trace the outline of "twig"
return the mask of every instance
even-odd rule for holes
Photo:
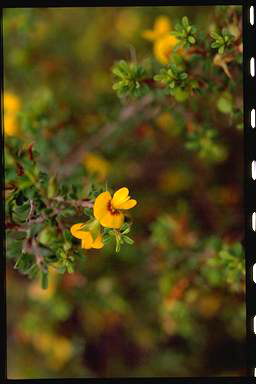
[[[64,176],[69,175],[72,171],[73,167],[79,164],[82,158],[86,152],[91,150],[97,147],[113,133],[124,123],[128,121],[134,117],[134,116],[143,111],[146,106],[150,105],[153,100],[152,95],[146,95],[142,100],[131,105],[127,106],[122,109],[116,122],[106,124],[101,128],[99,132],[90,138],[86,141],[79,144],[72,148],[69,155],[66,156],[64,163],[55,165],[58,170],[58,173]]]
[[[74,200],[72,199],[66,200],[62,197],[60,196],[55,197],[48,200],[50,200],[58,202],[66,205],[70,205],[76,207],[84,207],[91,208],[93,207],[93,203],[92,201],[84,200]]]
[[[35,238],[33,238],[32,241],[32,248],[35,253],[36,262],[39,267],[42,267],[44,263],[44,259],[40,252],[40,249],[37,242]]]
[[[30,211],[26,220],[27,222],[31,222],[30,221],[34,213],[35,207],[34,203],[32,199],[29,199],[30,205]]]

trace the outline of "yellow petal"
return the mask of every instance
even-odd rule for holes
[[[111,202],[113,207],[116,208],[118,208],[120,204],[121,204],[130,199],[129,195],[129,191],[128,188],[124,187],[122,188],[121,188],[117,191],[114,194]]]
[[[102,248],[104,245],[102,241],[102,236],[103,235],[99,234],[94,242],[93,241],[92,247],[98,249]]]
[[[169,58],[172,51],[174,47],[178,42],[178,41],[175,36],[168,35],[156,41],[154,45],[154,53],[156,58],[160,63],[164,64],[168,64]]]
[[[129,209],[134,207],[137,203],[138,202],[134,199],[131,199],[125,202],[120,205],[119,204],[119,209]]]
[[[107,191],[102,193],[96,198],[93,209],[94,211],[94,215],[96,219],[100,221],[102,217],[103,217],[108,213],[108,209],[107,206],[109,202],[110,200],[111,202],[111,196],[109,192]]]
[[[16,120],[13,116],[6,115],[5,117],[4,115],[4,133],[11,136],[16,134],[18,132],[18,128]]]
[[[87,249],[89,249],[93,247],[93,243],[92,234],[91,236],[90,232],[84,232],[85,236],[82,238],[82,242],[81,247]]]
[[[5,92],[4,95],[4,109],[10,111],[15,112],[20,110],[21,104],[20,99],[15,95],[11,93],[7,92]]]
[[[101,225],[108,228],[113,228],[117,229],[121,227],[123,223],[124,219],[124,215],[120,212],[114,215],[109,212],[107,212],[107,213],[100,221]]]
[[[161,16],[157,18],[155,22],[154,28],[156,31],[158,35],[167,34],[171,29],[171,24],[169,19],[165,16]]]
[[[86,224],[84,223],[77,223],[79,224],[74,224],[70,229],[71,234],[75,237],[80,239],[84,238],[84,234],[87,232],[79,230]]]
[[[142,34],[143,37],[148,40],[152,41],[156,39],[156,35],[155,31],[151,30],[145,30]]]
[[[84,226],[85,223],[79,223],[73,225],[70,230],[72,235],[77,238],[82,240],[81,245],[82,248],[89,249],[92,247],[93,239],[91,233],[88,231],[81,231],[80,228]]]

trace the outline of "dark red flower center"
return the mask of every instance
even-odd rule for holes
[[[111,204],[111,200],[109,200],[107,204],[107,208],[109,212],[113,215],[118,215],[119,213],[119,211],[113,208]]]

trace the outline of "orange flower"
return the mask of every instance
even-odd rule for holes
[[[21,103],[19,98],[15,95],[9,92],[5,92],[4,95],[4,133],[11,136],[17,134],[19,130],[19,127],[17,121],[17,112],[19,112],[21,108]]]
[[[113,199],[111,195],[108,191],[102,193],[96,198],[94,206],[94,214],[95,218],[99,221],[102,226],[109,228],[115,228],[117,229],[121,227],[124,221],[124,215],[123,210],[127,210],[134,207],[137,203],[137,201],[129,197],[129,191],[125,186],[114,193]]]
[[[71,234],[75,237],[82,240],[81,245],[82,248],[89,249],[94,248],[99,249],[103,247],[104,245],[102,241],[102,234],[98,233],[95,240],[94,241],[92,233],[88,230],[89,231],[83,231],[82,228],[87,224],[85,223],[77,223],[72,226],[70,230]],[[98,223],[94,223],[95,225]]]
[[[170,35],[167,35],[162,38],[156,41],[154,45],[154,53],[156,58],[160,63],[164,64],[168,64],[169,58],[175,46],[178,44],[179,40],[174,36]]]
[[[151,41],[156,41],[164,36],[168,35],[171,30],[171,24],[169,19],[165,16],[159,16],[155,21],[153,30],[145,30],[142,35],[143,35],[144,38]]]

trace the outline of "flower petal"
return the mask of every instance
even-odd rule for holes
[[[151,30],[145,30],[142,34],[142,36],[146,39],[151,41],[155,40],[156,36],[156,35],[155,31]]]
[[[165,16],[159,16],[156,20],[154,25],[154,29],[156,32],[158,36],[158,37],[162,35],[167,34],[170,32],[171,28],[171,24],[169,18]]]
[[[102,240],[102,236],[103,235],[99,234],[94,242],[93,241],[92,247],[98,249],[102,248],[104,245]]]
[[[85,238],[84,237],[84,234],[88,232],[83,231],[79,230],[86,224],[84,223],[77,223],[79,224],[74,224],[70,229],[71,234],[75,237],[81,239]]]
[[[124,187],[122,188],[121,188],[117,191],[114,194],[111,202],[114,208],[118,208],[120,204],[121,204],[128,200],[129,198],[129,192],[128,188]]]
[[[95,218],[100,221],[102,217],[104,217],[108,212],[107,203],[111,200],[111,196],[109,192],[107,191],[102,193],[96,198],[93,209]]]
[[[131,199],[125,202],[118,206],[120,207],[117,208],[122,209],[129,209],[134,207],[137,203],[137,201],[135,199]]]
[[[124,219],[124,215],[120,212],[114,215],[109,212],[107,212],[107,213],[100,221],[101,225],[108,228],[115,228],[117,229],[121,227],[123,223]]]
[[[89,249],[93,247],[93,240],[91,235],[90,232],[84,232],[85,236],[82,238],[82,242],[81,246],[82,248]]]
[[[155,42],[154,47],[154,53],[156,58],[160,63],[164,64],[168,64],[170,55],[173,49],[178,42],[178,41],[175,36],[170,35],[166,35]]]

